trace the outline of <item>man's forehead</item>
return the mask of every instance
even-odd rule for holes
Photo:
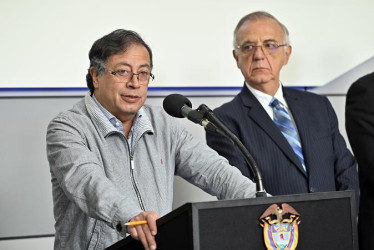
[[[271,25],[277,26],[281,29],[282,29],[281,25],[275,20],[269,17],[258,17],[256,18],[255,18],[247,20],[244,23],[243,21],[242,25],[238,28],[241,29],[246,26],[253,25],[265,24],[270,26]]]
[[[260,39],[262,41],[276,41],[283,38],[284,34],[283,30],[279,23],[272,19],[265,17],[263,18],[258,18],[253,20],[249,20],[243,23],[236,33],[238,43],[239,42],[255,42]]]
[[[134,64],[129,63],[126,61],[121,61],[117,62],[114,66],[114,67],[118,67],[123,66],[133,68],[133,67],[142,68],[150,68],[150,66],[149,62],[142,63],[137,65],[132,65]]]
[[[150,56],[148,51],[144,46],[140,45],[136,46],[132,46],[121,51],[121,52],[111,55],[108,59],[108,64],[113,64],[117,66],[123,65],[126,66],[146,66],[150,67]],[[134,65],[135,61],[137,65]]]
[[[146,47],[140,44],[133,44],[124,48],[120,51],[119,52],[112,55],[109,57],[116,56],[126,56],[132,54],[138,54],[144,56],[146,55],[149,59],[150,56],[148,51]]]

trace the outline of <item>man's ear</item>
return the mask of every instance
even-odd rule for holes
[[[93,80],[93,82],[94,88],[98,88],[98,78],[99,76],[97,71],[92,67],[90,67],[90,73]]]
[[[283,65],[286,65],[287,64],[289,59],[292,52],[292,46],[290,45],[288,45],[285,53],[285,59]]]
[[[237,66],[239,69],[239,65],[238,56],[236,52],[236,50],[234,50],[232,51],[234,59],[236,60]]]

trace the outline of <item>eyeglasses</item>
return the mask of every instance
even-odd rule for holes
[[[270,42],[266,42],[261,45],[257,45],[249,43],[244,43],[246,44],[236,46],[235,48],[240,50],[243,54],[253,54],[256,48],[261,47],[264,54],[266,55],[274,53],[278,50],[278,48],[283,46],[287,46],[289,44],[283,44],[279,45],[275,42],[274,42],[268,41]]]
[[[117,76],[120,81],[126,83],[127,83],[132,80],[132,79],[134,75],[137,76],[137,81],[138,79],[139,84],[143,85],[147,85],[149,84],[149,80],[150,78],[153,80],[155,76],[151,73],[147,71],[142,71],[138,73],[133,73],[132,71],[124,70],[119,70],[115,71],[109,72],[113,75]]]

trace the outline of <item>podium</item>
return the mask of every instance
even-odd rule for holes
[[[280,196],[248,199],[187,203],[157,220],[158,230],[156,241],[158,250],[207,250],[211,249],[220,250],[240,250],[245,249],[266,250],[263,235],[263,229],[260,225],[259,218],[270,205],[286,203],[293,207],[300,214],[299,235],[297,250],[329,250],[333,249],[346,250],[358,250],[355,203],[354,198],[354,193],[350,191],[333,192]],[[110,246],[106,250],[136,250],[144,249],[139,241],[128,237]]]

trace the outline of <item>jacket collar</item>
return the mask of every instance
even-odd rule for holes
[[[96,126],[100,133],[105,137],[112,133],[120,133],[113,125],[108,118],[102,111],[95,102],[88,92],[85,97],[85,104],[88,112],[91,118],[97,126]],[[151,122],[145,111],[144,112],[143,107],[137,112],[137,117],[142,119],[136,119],[137,123],[133,132],[133,139],[136,141],[143,133],[148,132],[155,133]]]

